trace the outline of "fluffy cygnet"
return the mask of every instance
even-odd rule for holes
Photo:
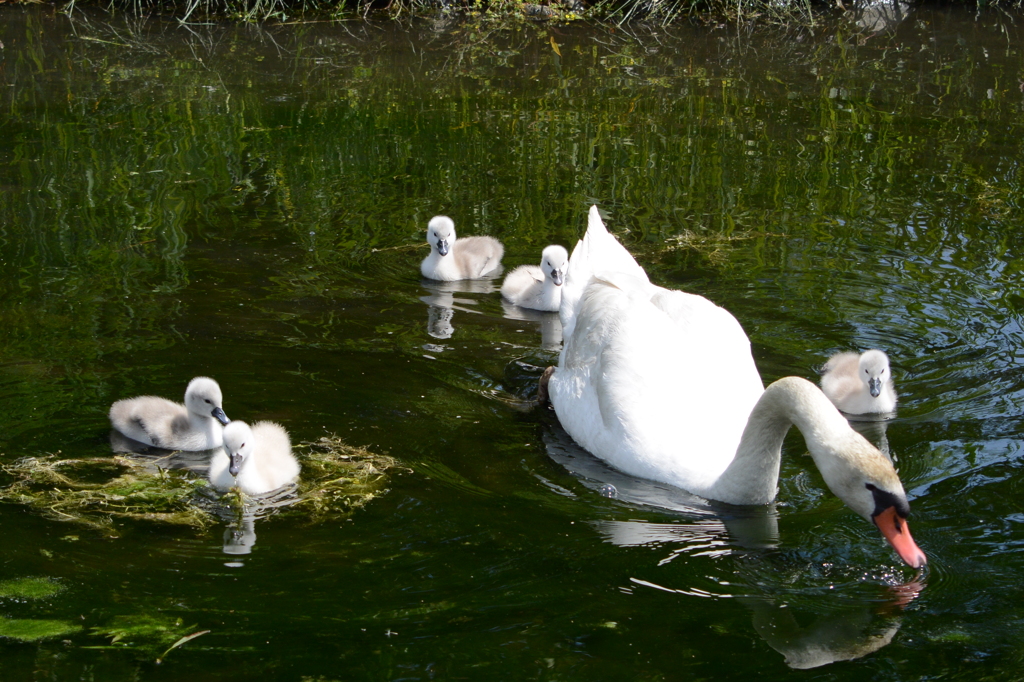
[[[143,444],[172,450],[199,451],[221,446],[223,426],[229,422],[222,408],[222,392],[216,381],[207,377],[195,377],[187,386],[183,405],[157,396],[142,396],[117,401],[110,408],[109,417],[113,427],[122,434]]]
[[[233,421],[224,428],[223,443],[225,448],[216,452],[210,460],[209,480],[216,489],[228,490],[236,485],[244,494],[257,495],[272,491],[294,481],[299,476],[300,466],[292,454],[289,436],[283,427],[276,423],[268,421],[255,422],[251,427],[242,421]]]
[[[500,242],[493,237],[485,236],[465,237],[457,240],[453,221],[448,216],[436,216],[428,223],[427,240],[431,248],[431,253],[421,262],[421,273],[426,278],[443,281],[452,281],[479,278],[499,268],[504,249]]]
[[[854,352],[843,352],[832,356],[822,369],[821,387],[826,396],[843,412],[854,415],[863,414],[889,413],[895,410],[897,399],[887,354],[880,350],[869,350],[861,354]]]
[[[561,290],[568,261],[568,252],[563,246],[552,245],[544,248],[540,266],[524,265],[518,267],[508,274],[501,288],[501,294],[507,300],[521,307],[537,310],[557,312],[561,301]]]

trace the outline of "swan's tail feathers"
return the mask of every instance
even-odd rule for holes
[[[568,338],[573,330],[577,308],[584,289],[595,275],[616,272],[624,273],[641,279],[645,282],[649,282],[646,273],[614,236],[607,229],[595,204],[589,210],[587,231],[583,239],[578,242],[571,255],[563,287],[560,312],[564,338]]]

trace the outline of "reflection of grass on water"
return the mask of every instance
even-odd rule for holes
[[[117,534],[114,521],[118,519],[140,520],[203,529],[218,521],[214,513],[216,505],[243,513],[249,501],[235,490],[218,498],[206,480],[189,471],[154,468],[151,460],[125,456],[84,459],[59,459],[56,454],[39,457],[27,457],[0,468],[16,480],[0,490],[0,501],[25,505],[55,520],[79,523],[113,535]],[[387,471],[399,465],[394,458],[344,444],[339,438],[331,436],[293,446],[302,467],[298,497],[290,498],[288,505],[318,521],[335,514],[343,515],[361,507],[384,492]]]

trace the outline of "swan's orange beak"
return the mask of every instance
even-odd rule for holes
[[[922,568],[927,562],[926,555],[915,543],[910,533],[906,519],[901,517],[897,514],[896,507],[889,507],[873,517],[873,521],[886,539],[905,563],[914,568]]]

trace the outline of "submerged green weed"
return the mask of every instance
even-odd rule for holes
[[[49,578],[35,577],[28,577],[0,582],[0,598],[41,599],[52,596],[61,591],[63,587]]]
[[[80,627],[68,621],[35,619],[14,619],[0,618],[0,638],[8,638],[26,642],[35,642],[43,639],[59,637],[75,633]]]

